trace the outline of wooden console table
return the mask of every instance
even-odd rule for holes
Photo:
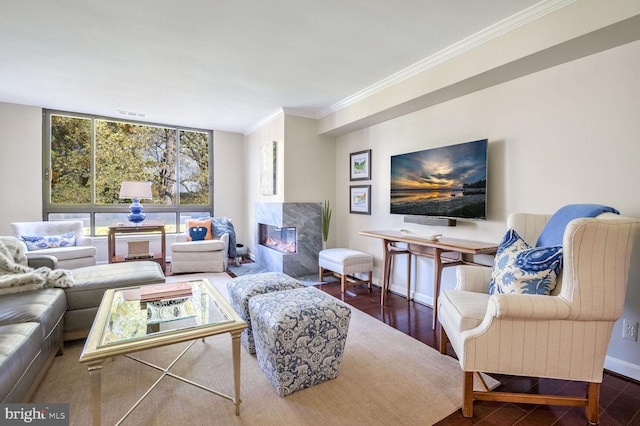
[[[108,263],[114,263],[149,260],[157,262],[161,265],[163,273],[166,271],[166,236],[164,224],[146,223],[147,224],[129,225],[118,224],[108,226]],[[153,258],[141,259],[128,259],[123,255],[116,255],[116,235],[121,234],[146,233],[159,233],[161,234],[161,253],[153,253]]]
[[[409,255],[428,257],[434,259],[433,306],[433,317],[432,326],[433,330],[437,321],[437,307],[442,271],[444,267],[460,265],[466,263],[462,258],[463,254],[495,254],[498,248],[497,244],[488,243],[459,239],[447,238],[443,237],[438,240],[431,240],[420,238],[418,234],[413,235],[394,230],[383,230],[379,231],[360,231],[360,235],[382,239],[383,246],[384,264],[386,264],[390,249],[396,243],[408,243]],[[381,305],[384,305],[384,300],[389,284],[386,277],[384,273],[381,297]]]

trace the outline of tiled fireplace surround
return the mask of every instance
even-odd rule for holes
[[[318,253],[322,249],[321,218],[321,203],[283,203],[275,202],[273,203],[257,203],[255,216],[258,225],[256,229],[256,261],[272,272],[281,272],[294,277],[298,277],[318,273]],[[295,228],[296,239],[295,244],[295,252],[284,253],[260,243],[260,224],[280,228]]]

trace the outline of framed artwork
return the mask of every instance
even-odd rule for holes
[[[350,181],[365,180],[371,180],[371,150],[366,150],[364,151],[355,152],[350,154]]]
[[[277,182],[276,180],[277,168],[277,141],[272,141],[262,145],[261,150],[261,163],[260,186],[262,195],[275,195]]]
[[[354,185],[350,187],[350,199],[349,203],[350,209],[350,213],[362,214],[369,215],[371,214],[371,185]]]

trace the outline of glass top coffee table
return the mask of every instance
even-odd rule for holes
[[[240,335],[247,325],[220,293],[207,279],[191,281],[107,290],[104,295],[79,360],[88,367],[91,383],[93,425],[101,424],[101,371],[104,360],[118,355],[122,355],[161,371],[162,375],[120,420],[117,424],[121,423],[157,385],[165,376],[169,376],[229,400],[233,402],[239,416],[240,392]],[[187,351],[199,339],[223,333],[231,333],[234,376],[234,397],[224,394],[174,374],[168,371]],[[163,368],[134,357],[131,353],[186,341],[192,341],[167,368]],[[168,289],[174,289],[173,293],[162,293]]]

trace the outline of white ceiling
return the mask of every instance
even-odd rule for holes
[[[554,0],[284,0],[1,0],[0,5],[0,101],[116,117],[119,110],[147,114],[143,121],[243,133],[282,108],[300,115],[318,118],[346,99],[504,20],[516,21],[527,14],[521,12],[534,5],[562,3]]]

